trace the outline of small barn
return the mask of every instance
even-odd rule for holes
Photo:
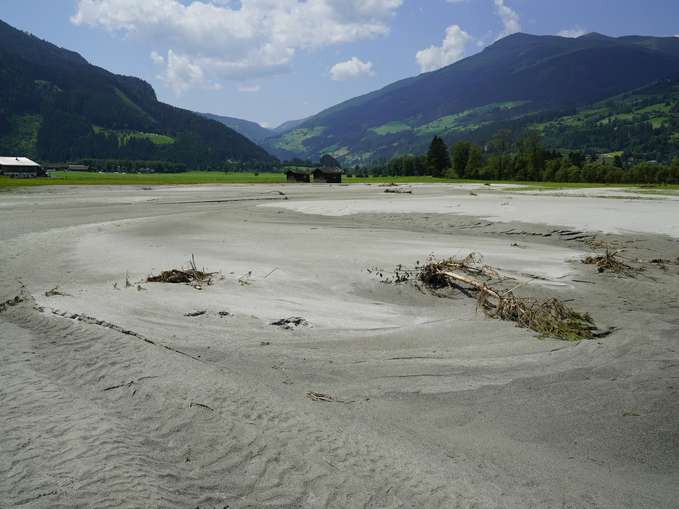
[[[314,170],[314,183],[341,183],[342,181],[343,169],[336,167],[322,167]]]
[[[286,171],[287,182],[292,183],[311,183],[311,174],[309,169],[305,168],[288,168]]]
[[[39,164],[25,157],[0,157],[0,175],[15,178],[28,178],[43,177],[47,174]]]

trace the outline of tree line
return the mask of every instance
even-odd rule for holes
[[[397,156],[388,161],[379,162],[366,169],[367,173],[386,176],[420,176],[429,175],[440,178],[494,180],[612,183],[665,184],[679,184],[679,158],[670,164],[661,164],[654,161],[644,162],[634,162],[623,153],[607,155],[586,154],[581,151],[563,151],[546,149],[538,132],[531,130],[525,132],[521,137],[514,139],[510,130],[500,130],[484,145],[461,140],[449,148],[440,136],[434,137],[426,154]],[[362,173],[357,167],[354,172]]]

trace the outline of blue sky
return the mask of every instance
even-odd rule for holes
[[[0,1],[0,18],[16,27],[82,54],[92,63],[117,73],[139,76],[152,84],[161,100],[184,108],[239,117],[274,127],[284,121],[308,116],[336,103],[376,89],[397,80],[445,65],[477,52],[503,35],[517,31],[539,34],[565,34],[570,36],[595,31],[614,36],[634,34],[669,36],[679,34],[679,1],[671,0],[245,0],[10,0]]]

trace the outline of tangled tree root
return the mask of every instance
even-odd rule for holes
[[[158,276],[149,276],[145,282],[149,283],[188,284],[199,290],[204,286],[210,286],[216,273],[198,269],[196,264],[194,255],[192,254],[189,264],[189,268],[185,270],[183,269],[173,269],[161,272]]]
[[[463,259],[454,259],[436,260],[431,258],[423,265],[411,270],[397,268],[397,278],[382,280],[391,283],[401,283],[414,279],[427,289],[438,290],[445,288],[456,288],[469,297],[476,297],[479,306],[489,317],[514,322],[519,326],[530,329],[545,337],[552,337],[567,341],[576,341],[605,336],[611,331],[600,332],[589,314],[577,312],[556,298],[544,300],[516,296],[513,290],[501,290],[490,285],[491,280],[498,278],[498,273],[492,268],[482,264],[480,256],[473,253]]]

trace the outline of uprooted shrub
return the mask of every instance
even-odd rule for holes
[[[492,280],[499,280],[499,274],[494,269],[483,264],[480,256],[473,253],[463,259],[451,259],[437,260],[431,257],[422,265],[417,264],[415,268],[409,270],[399,266],[396,279],[381,277],[383,281],[390,283],[401,283],[413,280],[426,289],[435,291],[447,288],[456,288],[466,295],[476,298],[479,306],[489,317],[514,322],[520,327],[529,328],[544,337],[552,337],[568,341],[576,341],[604,336],[611,331],[600,332],[589,314],[577,312],[556,298],[540,299],[516,296],[513,290],[504,290],[491,286]]]

